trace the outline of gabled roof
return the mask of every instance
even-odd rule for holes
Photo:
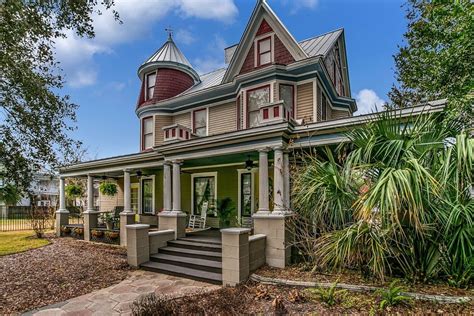
[[[301,41],[299,43],[300,46],[306,53],[310,57],[321,55],[326,55],[338,39],[341,34],[343,33],[343,29],[340,29],[333,31],[320,35],[316,36],[312,38]]]
[[[176,45],[173,40],[171,34],[170,34],[167,41],[150,57],[142,65],[149,63],[156,62],[172,62],[182,64],[192,68],[191,64],[180,50]]]
[[[237,47],[233,55],[223,79],[224,83],[232,80],[235,75],[239,72],[244,59],[247,55],[250,48],[253,43],[253,39],[256,33],[258,28],[263,20],[267,22],[283,43],[289,52],[296,61],[304,59],[308,57],[302,48],[298,44],[292,35],[268,5],[265,0],[258,0]]]

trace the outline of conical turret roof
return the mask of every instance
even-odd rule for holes
[[[156,69],[156,67],[176,68],[189,74],[196,82],[200,81],[199,75],[197,73],[193,68],[191,64],[175,43],[170,32],[167,41],[152,55],[140,66],[138,72],[139,76],[142,76],[145,70]]]
[[[148,58],[144,64],[154,62],[173,62],[182,64],[192,68],[192,66],[190,63],[174,42],[170,33],[168,39],[150,58]]]

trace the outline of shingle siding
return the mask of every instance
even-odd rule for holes
[[[305,122],[308,123],[313,121],[313,82],[310,82],[297,86],[297,119],[304,119]]]
[[[213,135],[237,130],[237,115],[236,102],[227,103],[215,106],[209,108],[209,135]]]
[[[343,118],[351,116],[350,115],[348,111],[340,110],[336,110],[334,109],[331,111],[332,113],[331,119],[336,119]]]

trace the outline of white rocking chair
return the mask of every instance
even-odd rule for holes
[[[199,215],[190,215],[188,227],[194,229],[204,229],[206,224],[206,220],[208,207],[208,202],[206,201],[207,202],[203,202],[201,209],[201,214]]]

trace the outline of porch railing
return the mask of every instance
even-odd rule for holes
[[[164,135],[164,141],[176,141],[187,140],[192,138],[196,135],[193,134],[191,129],[187,127],[180,124],[174,124],[172,125],[163,127]]]

